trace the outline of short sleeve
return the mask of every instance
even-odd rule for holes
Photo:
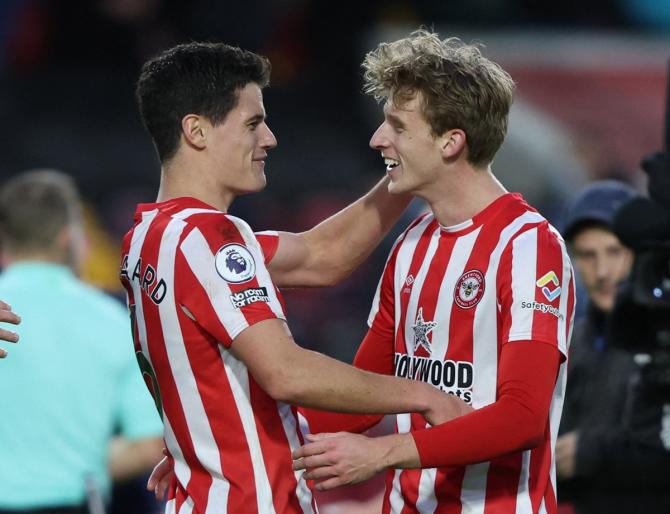
[[[209,215],[203,220],[193,220],[179,247],[176,258],[175,273],[179,274],[180,280],[175,289],[176,299],[186,315],[193,319],[225,346],[229,347],[236,336],[246,328],[263,320],[275,318],[285,319],[283,310],[265,263],[266,259],[260,244],[247,224],[238,218],[224,214],[216,216]]]
[[[563,355],[567,356],[569,336],[572,326],[574,307],[574,279],[571,264],[563,241],[558,234],[546,221],[538,225],[528,228],[513,238],[501,257],[497,280],[497,291],[501,322],[501,339],[503,344],[514,341],[527,340],[539,341],[557,347]]]
[[[264,256],[266,266],[270,263],[277,251],[279,243],[279,233],[276,231],[263,231],[255,233],[255,236],[259,243]]]

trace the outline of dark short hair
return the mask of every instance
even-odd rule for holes
[[[221,43],[193,42],[176,46],[147,61],[142,68],[136,90],[136,96],[142,120],[153,140],[160,160],[164,162],[173,157],[178,149],[181,131],[181,121],[187,114],[198,114],[206,117],[215,125],[224,121],[227,115],[237,104],[239,90],[250,83],[257,83],[261,88],[268,85],[270,74],[270,63],[266,58],[255,53]]]
[[[75,183],[69,175],[55,170],[33,170],[21,173],[8,180],[0,190],[0,238],[4,247],[11,252],[49,251],[55,246],[58,235],[64,227],[81,221],[81,202]]]

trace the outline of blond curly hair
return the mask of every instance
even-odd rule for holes
[[[507,130],[507,121],[515,86],[513,79],[499,65],[484,57],[477,46],[465,44],[457,38],[440,39],[439,35],[421,28],[407,37],[390,43],[382,43],[374,50],[367,54],[362,65],[364,69],[364,91],[379,101],[389,99],[396,105],[401,106],[421,92],[423,114],[436,138],[451,129],[460,128],[465,132],[468,149],[468,161],[475,166],[485,166],[489,164],[502,144]]]

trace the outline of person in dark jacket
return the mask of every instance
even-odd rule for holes
[[[649,395],[640,380],[640,370],[631,352],[607,344],[607,321],[614,308],[618,286],[629,276],[633,261],[633,252],[622,244],[612,230],[612,224],[617,208],[637,194],[629,185],[609,180],[596,182],[580,191],[568,210],[564,236],[571,249],[575,267],[588,296],[589,304],[585,315],[575,325],[571,345],[565,403],[556,448],[556,462],[559,502],[571,504],[577,514],[623,513],[670,514],[670,443],[670,404],[664,413],[657,400]]]

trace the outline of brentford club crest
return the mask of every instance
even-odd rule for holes
[[[459,307],[466,309],[474,307],[481,299],[484,293],[485,287],[485,282],[483,274],[478,270],[469,270],[462,274],[456,284],[454,292],[454,300]]]

